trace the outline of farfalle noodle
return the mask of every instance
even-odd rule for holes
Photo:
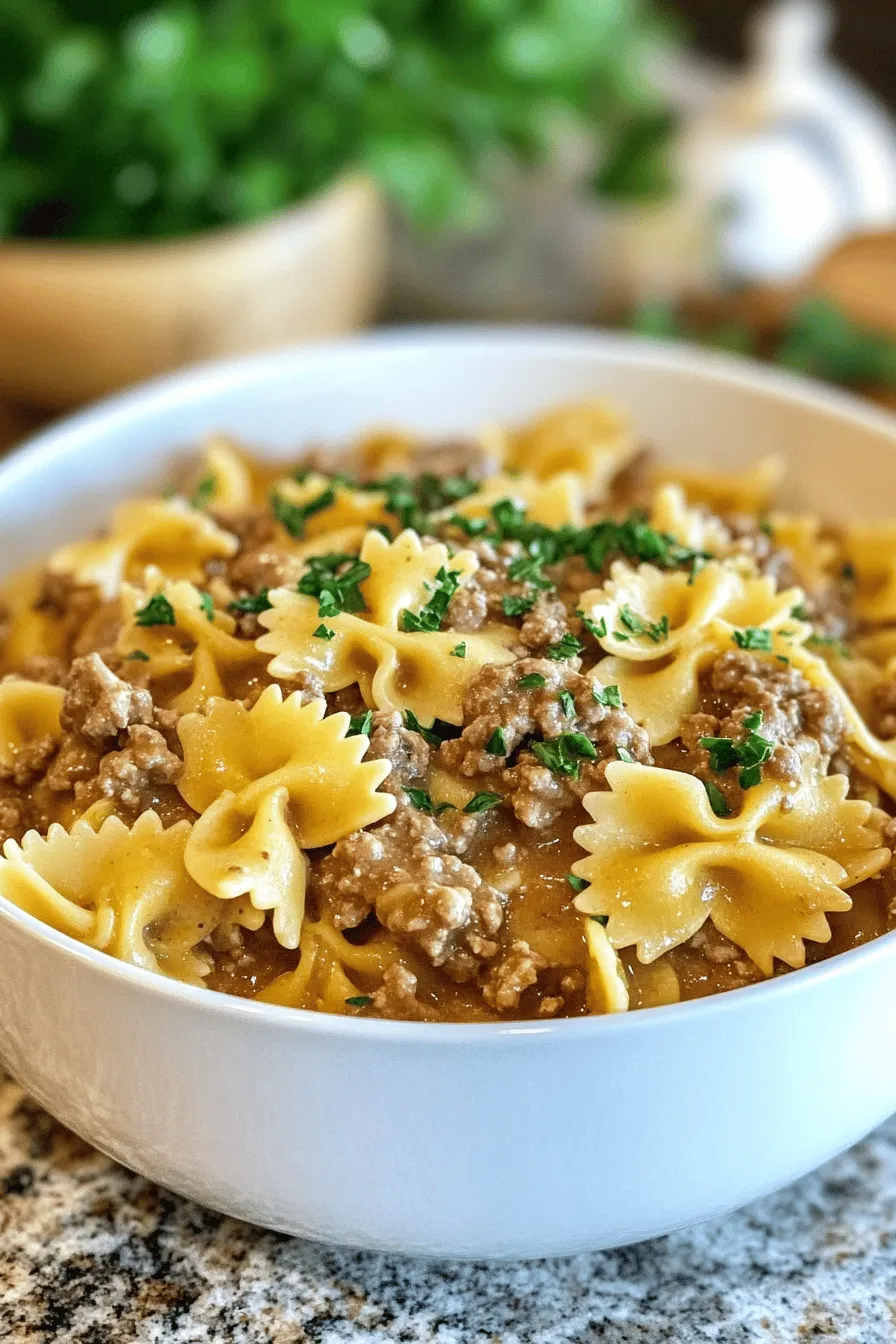
[[[360,558],[371,566],[371,576],[359,586],[369,610],[356,615],[343,612],[322,622],[316,599],[283,588],[270,592],[271,610],[261,613],[259,622],[268,632],[256,641],[259,652],[275,655],[267,666],[271,676],[288,680],[305,675],[318,680],[324,692],[333,692],[357,683],[368,705],[381,709],[410,710],[428,724],[436,717],[455,724],[461,721],[463,696],[467,684],[485,664],[511,662],[515,633],[500,628],[464,636],[464,657],[454,656],[460,637],[448,631],[409,632],[398,628],[403,610],[418,611],[428,600],[440,568],[457,573],[460,586],[474,574],[478,563],[472,552],[462,551],[450,556],[442,543],[424,547],[414,533],[406,531],[390,544],[380,533],[367,533]],[[322,625],[333,637],[316,635]]]
[[[7,840],[0,863],[0,894],[57,930],[130,963],[197,984],[208,971],[208,963],[193,951],[220,923],[226,907],[192,881],[183,863],[191,827],[186,821],[165,829],[155,812],[146,812],[129,828],[117,817],[109,817],[96,831],[84,820],[75,822],[69,833],[60,825],[51,826],[45,838],[30,831],[20,844]],[[244,914],[240,910],[227,910],[226,917],[233,921]]]
[[[630,423],[613,403],[602,399],[593,399],[553,409],[521,429],[506,436],[504,467],[523,471],[544,482],[562,473],[572,473],[582,479],[590,499],[605,498],[613,481],[635,456],[638,446]]]
[[[369,741],[363,734],[348,735],[349,715],[326,715],[323,699],[303,703],[299,692],[284,700],[278,686],[268,687],[250,710],[234,700],[214,699],[204,714],[184,715],[178,727],[184,753],[184,770],[177,787],[190,806],[200,813],[186,848],[185,864],[197,882],[223,900],[247,895],[258,909],[274,910],[274,933],[282,946],[297,947],[303,915],[307,873],[302,851],[319,848],[386,817],[395,809],[395,797],[376,791],[391,769],[387,761],[362,761]]]
[[[184,712],[198,709],[212,697],[223,695],[230,680],[248,677],[253,669],[261,669],[263,661],[251,642],[235,637],[235,622],[232,616],[213,607],[209,596],[187,581],[167,582],[160,572],[150,570],[144,577],[144,587],[123,586],[121,594],[122,626],[117,642],[117,651],[123,659],[145,661],[150,678],[156,683],[158,696],[171,708]],[[152,599],[161,596],[171,605],[175,619],[174,624],[141,625],[137,617]]]
[[[865,802],[846,800],[847,781],[842,775],[810,780],[785,798],[782,786],[770,780],[750,790],[739,816],[717,818],[699,779],[677,772],[615,762],[606,768],[610,792],[587,794],[584,804],[594,823],[576,828],[575,839],[590,855],[574,865],[573,872],[590,884],[574,902],[583,913],[607,917],[607,938],[615,949],[636,945],[640,960],[650,962],[693,936],[710,917],[718,930],[740,947],[767,976],[772,973],[775,957],[796,968],[805,964],[804,939],[825,943],[831,936],[826,914],[851,908],[846,889],[883,868],[891,855],[880,843],[882,818]]]
[[[768,507],[783,478],[785,469],[783,460],[775,455],[767,455],[740,473],[723,473],[697,467],[664,467],[654,474],[657,484],[675,483],[683,488],[690,503],[705,505],[720,514],[761,515]]]
[[[803,596],[798,588],[777,593],[772,578],[743,576],[736,568],[711,561],[695,574],[661,571],[644,564],[636,570],[618,561],[605,588],[583,593],[582,608],[591,620],[602,622],[606,630],[598,642],[612,655],[598,662],[595,674],[602,685],[617,685],[631,717],[647,730],[652,745],[663,745],[676,738],[683,717],[696,711],[699,704],[699,675],[717,656],[736,647],[735,631],[749,628],[769,630],[771,657],[788,659],[793,647],[808,636],[810,627],[791,615]],[[653,633],[636,633],[632,625],[652,628]],[[662,616],[668,617],[668,634],[661,633]]]
[[[7,772],[13,772],[19,752],[26,746],[44,739],[57,744],[61,737],[60,712],[64,696],[62,688],[15,677],[0,683],[0,768]]]
[[[52,572],[71,574],[79,584],[96,586],[104,597],[114,597],[123,581],[139,582],[148,566],[155,567],[172,580],[202,581],[207,561],[231,557],[239,547],[237,539],[217,525],[209,516],[177,498],[167,500],[144,499],[125,503],[115,510],[109,534],[102,539],[81,542],[58,549],[50,557],[49,568]]]

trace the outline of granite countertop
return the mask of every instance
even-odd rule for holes
[[[265,1232],[201,1209],[116,1166],[58,1125],[13,1083],[0,1080],[0,1339],[6,1344],[54,1340],[70,1344],[301,1344],[597,1344],[739,1344],[821,1340],[868,1344],[896,1341],[896,1122],[794,1187],[724,1219],[638,1246],[555,1261],[489,1265],[429,1262],[328,1248]]]

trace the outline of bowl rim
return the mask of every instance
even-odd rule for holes
[[[455,346],[466,351],[502,346],[510,353],[541,350],[588,362],[598,352],[607,361],[671,372],[733,386],[875,431],[896,444],[896,416],[846,391],[756,361],[691,345],[573,326],[447,324],[398,327],[194,365],[99,400],[22,442],[0,465],[0,492],[55,461],[78,451],[96,433],[112,432],[164,406],[169,409],[214,397],[216,390],[250,387],[297,365],[362,362],[399,355],[417,356]],[[268,1022],[274,1027],[365,1041],[464,1047],[474,1042],[494,1048],[517,1045],[534,1037],[555,1037],[571,1043],[595,1035],[687,1026],[709,1015],[748,1011],[750,1005],[787,997],[860,972],[863,966],[894,954],[896,930],[810,966],[734,990],[642,1011],[545,1020],[494,1022],[409,1022],[335,1014],[260,1002],[171,979],[163,973],[127,963],[53,928],[0,895],[0,925],[9,924],[68,959],[143,993],[159,995],[203,1011],[245,1021]]]

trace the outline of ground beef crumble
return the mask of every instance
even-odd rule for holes
[[[404,801],[406,787],[415,785],[425,777],[430,761],[430,747],[420,733],[406,729],[399,712],[377,711],[372,716],[369,744],[365,759],[390,761],[391,772],[380,786],[381,791],[393,793],[400,800]]]
[[[579,673],[579,661],[526,658],[505,667],[487,666],[469,684],[463,715],[466,725],[460,737],[441,745],[438,761],[468,777],[500,773],[500,781],[517,818],[530,828],[543,828],[590,791],[605,787],[606,764],[619,758],[620,748],[636,762],[650,765],[653,761],[646,732],[623,709],[599,703],[594,697],[595,682]],[[525,747],[508,766],[509,759],[529,739],[551,740],[571,731],[584,733],[597,752],[597,760],[581,759],[577,775],[562,774],[547,768]],[[544,687],[522,688],[519,680],[535,676],[543,678]],[[500,731],[504,752],[496,751],[495,732]],[[568,714],[568,697],[572,697],[573,713]]]
[[[435,819],[401,802],[392,817],[372,829],[355,832],[337,843],[330,854],[321,860],[313,873],[312,890],[322,910],[340,930],[359,926],[373,908],[380,922],[401,939],[413,945],[452,979],[462,983],[475,977],[481,964],[499,951],[494,939],[503,922],[504,897],[460,857],[468,850],[479,827],[479,818],[454,811]]]
[[[417,1000],[417,977],[408,969],[400,963],[395,963],[385,970],[380,987],[372,994],[371,1005],[376,1016],[388,1019],[407,1021],[430,1020],[436,1015]]]
[[[137,813],[150,807],[158,789],[175,783],[183,767],[176,732],[178,717],[176,711],[155,707],[149,690],[131,684],[116,675],[96,652],[75,659],[70,668],[60,718],[64,734],[43,778],[50,791],[60,793],[73,792],[78,804],[85,807],[100,798],[115,799],[123,808]]]
[[[812,687],[800,671],[789,665],[745,651],[733,650],[718,657],[705,672],[702,681],[702,710],[682,720],[681,739],[685,759],[668,762],[718,786],[731,810],[738,810],[743,799],[736,768],[718,774],[710,768],[710,754],[699,742],[705,737],[727,737],[739,742],[745,737],[744,720],[759,710],[763,716],[757,731],[775,745],[771,757],[762,767],[765,776],[793,786],[800,780],[803,751],[814,742],[824,770],[845,743],[846,723],[839,702],[829,693]]]
[[[490,972],[483,989],[483,996],[488,1004],[497,1011],[508,1011],[518,1007],[523,992],[537,983],[539,974],[547,965],[545,958],[533,950],[525,940],[515,940],[501,960]]]

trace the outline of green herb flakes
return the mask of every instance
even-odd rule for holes
[[[454,810],[454,805],[447,802],[434,802],[430,794],[425,790],[417,788],[405,787],[404,791],[415,808],[428,815],[435,817],[447,810]]]
[[[237,598],[228,605],[228,610],[234,615],[247,614],[258,614],[264,611],[271,609],[272,605],[269,599],[269,588],[261,588],[257,594],[249,594]]]
[[[738,779],[740,786],[745,790],[759,784],[762,777],[762,767],[774,752],[774,742],[762,736],[756,731],[762,722],[762,711],[756,711],[745,718],[744,725],[747,736],[739,743],[730,738],[714,737],[700,738],[700,745],[709,752],[711,769],[716,773],[722,773],[736,766],[740,768]]]
[[[619,760],[628,764],[635,764],[635,759],[629,750],[621,746],[616,746],[616,752]]]
[[[506,740],[504,730],[500,727],[496,727],[485,746],[485,751],[490,754],[496,756],[507,756],[507,751]]]
[[[213,624],[215,612],[213,596],[208,592],[203,590],[199,593],[200,601],[200,607],[209,622]]]
[[[347,736],[351,736],[360,735],[369,736],[372,724],[373,714],[371,710],[367,710],[363,714],[350,717],[349,726]]]
[[[464,813],[473,815],[487,811],[501,804],[504,800],[502,795],[487,791],[483,791],[476,794],[463,808]]]
[[[466,658],[467,646],[466,640],[456,644],[450,652],[450,656],[462,659]]]
[[[270,507],[275,518],[294,539],[304,538],[305,524],[311,516],[332,506],[335,501],[335,490],[329,486],[317,496],[303,504],[297,504],[288,500],[276,490],[272,491],[270,498]]]
[[[135,649],[126,655],[126,660],[146,662],[150,661],[150,657],[147,653],[140,649]]]
[[[542,674],[536,673],[532,673],[523,676],[518,679],[517,684],[519,688],[527,690],[532,689],[539,689],[545,687],[547,683],[545,678]]]
[[[597,640],[605,638],[607,634],[606,620],[602,617],[599,621],[595,621],[584,614],[581,610],[577,610],[576,614],[580,619],[585,630]]]
[[[579,893],[585,889],[589,884],[587,880],[580,877],[570,872],[566,877],[566,881],[575,892]]]
[[[581,759],[597,759],[596,749],[589,739],[581,732],[569,732],[552,739],[532,742],[530,749],[540,764],[557,773],[578,778]]]
[[[545,656],[549,659],[556,661],[566,660],[578,655],[584,648],[583,643],[568,631],[559,641],[546,647]]]
[[[575,717],[576,710],[573,696],[568,690],[564,689],[558,693],[557,698],[567,718],[571,718]]]
[[[336,631],[322,623],[312,632],[313,637],[327,641],[332,640],[335,636]]]
[[[756,627],[747,627],[747,628],[732,631],[732,640],[740,649],[757,651],[770,652],[773,646],[773,637],[771,629]]]
[[[502,610],[505,615],[512,617],[526,614],[533,608],[535,599],[531,597],[508,595],[502,597]]]
[[[345,999],[345,1004],[349,1006],[361,1009],[368,1007],[374,1000],[371,996],[361,994],[349,997]]]
[[[329,620],[344,612],[354,614],[368,610],[359,585],[371,575],[371,567],[356,555],[344,553],[329,553],[310,557],[307,562],[308,568],[297,585],[298,593],[318,599],[318,616]]]
[[[726,800],[722,792],[716,784],[711,781],[704,781],[704,786],[710,806],[714,814],[718,817],[725,817],[730,815],[730,809]]]
[[[622,697],[618,685],[611,685],[603,688],[595,683],[592,687],[592,695],[594,700],[600,704],[616,708],[623,708],[623,703]]]
[[[459,587],[460,571],[446,570],[443,565],[437,572],[434,584],[430,587],[431,597],[417,614],[405,609],[401,614],[401,628],[407,632],[434,632],[439,630],[452,597]]]
[[[197,510],[203,510],[209,505],[217,489],[217,481],[214,474],[209,473],[200,479],[188,501],[191,507]]]
[[[176,622],[175,610],[169,600],[163,593],[158,593],[149,599],[145,607],[136,611],[135,616],[135,623],[141,627],[166,626],[174,626]]]
[[[635,612],[628,603],[621,607],[619,614],[619,620],[629,633],[636,636],[645,636],[653,642],[657,644],[667,639],[669,634],[670,624],[668,615],[663,615],[658,622],[652,622]]]

